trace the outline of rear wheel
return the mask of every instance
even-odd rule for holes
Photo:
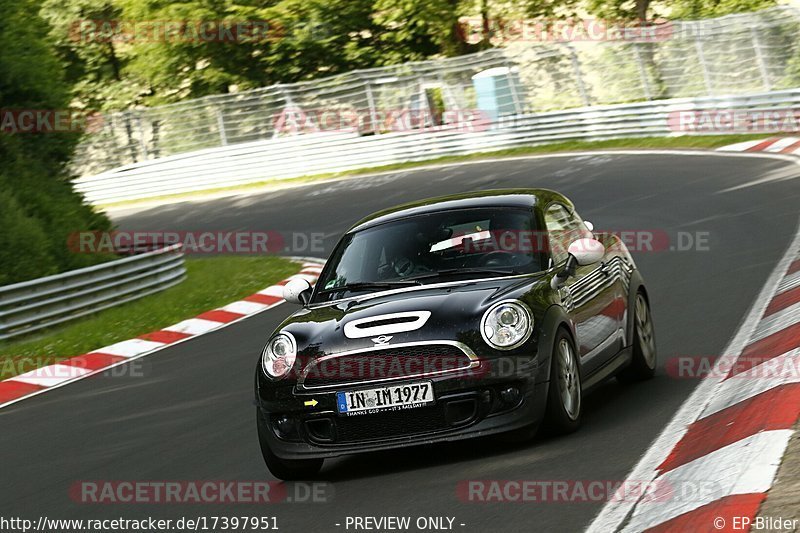
[[[630,382],[648,379],[654,377],[657,359],[654,328],[649,306],[646,298],[642,292],[638,292],[635,299],[634,310],[634,332],[632,361],[630,366],[623,370],[618,376],[621,382]]]
[[[568,433],[574,431],[579,427],[582,413],[582,397],[579,362],[573,341],[567,332],[561,328],[556,336],[552,355],[547,407],[545,417],[548,429],[560,433]]]
[[[258,408],[256,413],[258,434],[260,445],[264,459],[268,469],[276,478],[287,481],[302,480],[306,480],[311,479],[319,473],[322,467],[324,460],[320,459],[289,460],[280,458],[273,453],[267,440],[267,433],[269,429],[264,418]]]

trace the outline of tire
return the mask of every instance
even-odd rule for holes
[[[262,415],[257,408],[256,412],[257,422],[258,436],[262,454],[268,469],[272,475],[281,480],[287,481],[304,480],[309,480],[318,475],[322,467],[324,459],[312,459],[290,460],[280,458],[275,455],[270,448],[267,439],[267,433],[269,429]]]
[[[652,317],[647,299],[643,292],[637,292],[634,302],[634,315],[633,324],[634,330],[632,363],[617,376],[622,383],[629,383],[649,379],[654,376],[657,362],[657,356],[655,334]]]
[[[554,342],[551,358],[550,379],[545,419],[548,430],[559,435],[574,432],[580,425],[582,413],[582,397],[579,362],[576,349],[571,337],[564,329],[559,329]]]

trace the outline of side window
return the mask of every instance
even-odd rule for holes
[[[585,237],[592,237],[591,233],[577,216],[569,212],[567,208],[560,204],[551,204],[545,212],[545,222],[547,229],[552,260],[554,265],[566,260],[568,247],[574,240]]]

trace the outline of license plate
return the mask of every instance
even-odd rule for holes
[[[337,408],[339,413],[344,415],[365,414],[383,411],[389,411],[421,407],[435,402],[432,381],[422,381],[365,390],[357,390],[337,392]]]

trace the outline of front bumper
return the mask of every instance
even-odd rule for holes
[[[503,375],[495,371],[509,362],[498,359],[481,363],[489,366],[487,372],[470,377],[453,377],[441,376],[432,378],[436,401],[434,405],[405,410],[348,416],[338,415],[336,408],[336,391],[363,388],[372,388],[380,384],[370,384],[363,387],[351,386],[311,392],[299,390],[292,385],[277,386],[273,383],[262,383],[257,386],[257,404],[269,430],[265,432],[268,446],[277,456],[286,459],[326,458],[349,454],[480,437],[509,431],[537,423],[543,416],[546,403],[548,383],[537,380],[536,364],[526,357],[525,372]],[[516,390],[518,394],[508,394],[510,389]],[[404,381],[397,381],[386,385],[400,384]],[[407,380],[430,379],[422,377]]]

